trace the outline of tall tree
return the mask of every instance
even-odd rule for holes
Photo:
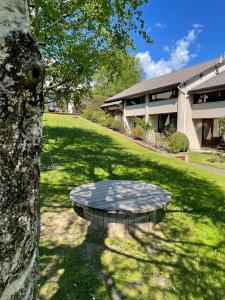
[[[129,48],[135,47],[129,32],[133,31],[141,35],[148,42],[152,42],[144,30],[144,23],[142,19],[142,10],[143,6],[149,0],[93,0],[89,1],[83,0],[29,0],[32,19],[32,31],[42,50],[43,57],[46,65],[46,83],[44,87],[44,91],[45,95],[51,96],[56,99],[67,99],[72,97],[74,101],[77,101],[90,91],[93,77],[98,69],[105,65],[110,66],[109,71],[114,74],[118,69],[117,67],[121,51],[125,51]]]
[[[42,92],[44,67],[41,61],[41,56],[31,36],[27,0],[0,0],[0,173],[0,293],[0,300],[31,300],[38,272],[37,261],[37,246],[39,219],[37,214],[39,177],[39,158],[41,147],[41,117],[44,104]],[[130,29],[137,31],[148,40],[147,36],[142,30],[141,12],[139,8],[147,0],[115,0],[95,0],[91,1],[77,0],[29,0],[30,10],[32,17],[32,29],[42,50],[48,79],[51,83],[44,88],[50,91],[67,93],[71,92],[71,86],[80,93],[87,89],[96,68],[105,62],[112,60],[112,55],[119,46],[123,49],[132,44],[129,33]]]
[[[95,76],[95,84],[94,91],[96,95],[101,95],[109,97],[114,95],[127,88],[135,84],[140,81],[143,77],[143,70],[139,61],[134,55],[126,53],[120,53],[119,57],[118,55],[117,71],[115,74],[110,71],[110,65],[102,66],[99,70]]]
[[[36,282],[38,271],[37,256],[38,226],[39,222],[37,210],[39,175],[39,157],[41,146],[41,116],[43,108],[42,83],[43,79],[43,67],[40,54],[35,45],[30,33],[28,7],[25,0],[0,0],[0,7],[0,300],[32,300],[34,288]]]

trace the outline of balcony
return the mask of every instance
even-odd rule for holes
[[[212,102],[197,104],[193,104],[192,107],[192,118],[195,119],[203,119],[217,118],[225,116],[225,101],[215,101],[217,102]]]
[[[171,99],[170,99],[158,101],[149,102],[148,108],[148,112],[150,115],[153,114],[164,114],[177,113],[177,98],[173,98]]]
[[[140,103],[142,104],[130,105],[125,107],[124,110],[124,115],[127,116],[144,116],[146,113],[146,104],[144,103]]]

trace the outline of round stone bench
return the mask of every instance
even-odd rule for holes
[[[70,196],[75,209],[81,216],[92,223],[92,224],[108,231],[109,235],[118,236],[122,236],[133,233],[143,233],[150,232],[157,221],[159,215],[162,215],[164,208],[169,202],[171,198],[168,192],[156,185],[136,181],[124,180],[106,180],[93,183],[85,184],[75,188],[71,191]]]

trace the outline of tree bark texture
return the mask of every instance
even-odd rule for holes
[[[0,300],[8,300],[33,299],[33,293],[38,274],[38,253],[37,249],[39,221],[38,210],[39,168],[39,157],[41,149],[41,118],[43,107],[42,85],[43,81],[43,67],[40,54],[35,45],[29,31],[29,18],[26,0],[0,0]]]

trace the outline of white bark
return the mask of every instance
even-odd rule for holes
[[[26,0],[0,0],[0,37],[3,37],[8,36],[10,32],[18,31],[26,34],[30,33],[30,29],[29,14],[27,2]]]
[[[42,94],[43,82],[43,68],[40,55],[30,34],[27,2],[23,0],[0,0],[0,300],[32,300],[38,273],[38,266],[37,261],[38,253],[37,249],[39,217],[37,212],[38,202],[39,174],[39,159],[41,147],[41,116],[43,109],[43,98]]]

